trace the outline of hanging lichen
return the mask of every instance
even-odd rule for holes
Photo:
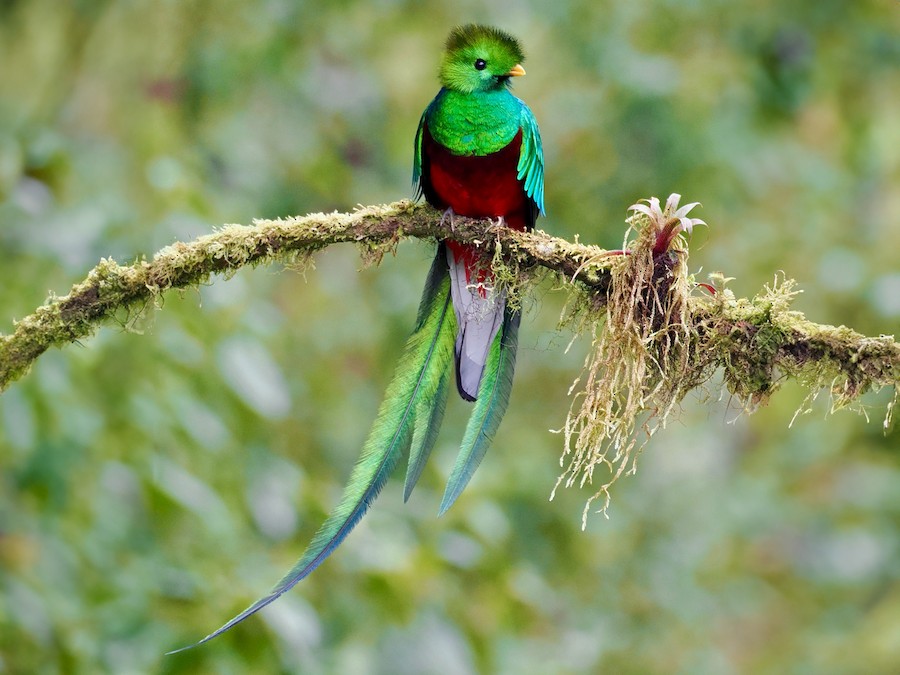
[[[687,246],[684,234],[703,221],[686,216],[696,204],[678,207],[680,195],[672,194],[663,209],[656,198],[629,208],[636,212],[629,220],[634,239],[627,242],[612,270],[604,317],[593,316],[593,343],[582,373],[570,391],[580,388],[575,395],[564,427],[565,447],[562,462],[569,461],[556,485],[594,484],[596,467],[605,467],[603,483],[585,505],[583,525],[592,502],[601,499],[604,513],[609,503],[609,487],[624,473],[635,471],[638,452],[657,429],[664,426],[671,411],[690,390],[708,378],[710,368],[704,363],[690,321],[687,301],[693,285],[687,274]]]

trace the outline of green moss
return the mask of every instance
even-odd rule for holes
[[[623,474],[635,471],[638,453],[650,437],[665,425],[688,391],[705,385],[719,366],[724,370],[726,387],[751,410],[768,399],[786,377],[796,378],[811,392],[800,412],[823,390],[831,393],[833,410],[855,405],[862,393],[893,385],[894,394],[884,421],[888,428],[900,377],[900,346],[889,337],[867,338],[845,327],[815,325],[790,307],[798,292],[792,279],[777,279],[751,300],[734,298],[724,274],[709,277],[716,294],[694,293],[695,285],[687,270],[688,252],[684,238],[665,239],[668,249],[658,252],[660,233],[672,233],[672,213],[642,214],[630,220],[633,235],[628,256],[550,237],[542,232],[519,233],[463,218],[453,233],[438,225],[439,215],[429,207],[404,201],[389,205],[362,207],[351,213],[312,214],[304,217],[254,221],[253,226],[229,225],[189,243],[178,242],[159,251],[152,261],[140,260],[124,266],[105,258],[64,297],[55,297],[16,324],[14,334],[0,337],[0,391],[24,374],[47,348],[87,337],[105,322],[116,321],[128,331],[147,309],[159,307],[166,291],[204,285],[216,274],[227,277],[240,268],[278,261],[303,273],[311,267],[313,253],[335,242],[357,243],[364,264],[378,264],[405,237],[456,237],[487,250],[497,287],[506,291],[510,307],[521,308],[522,299],[549,269],[557,273],[570,294],[561,323],[594,340],[582,374],[573,385],[573,404],[565,425],[564,471],[556,486],[599,484],[584,511],[597,499],[605,510],[611,485]]]

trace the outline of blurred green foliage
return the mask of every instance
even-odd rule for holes
[[[269,609],[207,646],[169,658],[161,653],[198,639],[260,595],[293,563],[340,493],[414,316],[431,248],[413,242],[375,269],[360,270],[355,250],[335,248],[320,255],[314,273],[258,268],[164,300],[162,311],[126,316],[87,342],[45,354],[32,372],[0,397],[0,673],[472,673],[896,673],[900,664],[900,440],[881,432],[886,393],[867,397],[873,421],[845,413],[824,420],[826,401],[787,429],[804,392],[790,383],[751,418],[713,391],[686,406],[679,423],[652,439],[636,475],[617,484],[609,521],[597,516],[580,532],[581,504],[590,492],[564,491],[549,504],[562,439],[546,430],[561,426],[587,344],[554,329],[564,298],[551,284],[529,301],[510,413],[474,482],[446,518],[433,518],[469,410],[459,401],[450,408],[432,465],[407,506],[393,481],[360,527],[321,569]],[[505,2],[99,1],[0,1],[0,331],[79,279],[102,255],[126,262],[224,223],[389,201],[408,195],[412,139],[420,112],[435,93],[437,60],[449,26],[471,20],[495,23],[518,35],[526,47],[528,76],[515,85],[541,122],[547,161],[547,231],[614,248],[621,242],[625,207],[639,198],[680,191],[712,226],[695,234],[693,266],[725,271],[739,295],[752,294],[782,269],[807,291],[797,304],[815,322],[845,323],[867,334],[900,333],[900,7],[894,2],[836,0],[738,3],[709,0]]]

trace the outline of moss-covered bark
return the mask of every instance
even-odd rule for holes
[[[161,250],[150,260],[123,266],[105,258],[63,297],[55,297],[16,324],[12,334],[0,336],[0,392],[23,375],[46,349],[82,339],[125,310],[150,306],[164,292],[203,284],[214,274],[228,275],[242,267],[279,261],[301,265],[315,251],[343,241],[357,243],[365,261],[377,263],[404,237],[455,239],[481,245],[492,258],[497,281],[510,288],[512,299],[543,268],[559,275],[572,289],[576,330],[591,330],[595,336],[594,350],[586,363],[586,378],[566,425],[568,465],[560,481],[568,484],[592,482],[595,465],[606,464],[612,475],[594,496],[608,498],[607,487],[634,463],[637,427],[652,435],[689,390],[704,383],[721,367],[729,390],[750,407],[765,401],[785,378],[796,378],[808,387],[812,398],[824,389],[831,390],[835,407],[847,406],[865,392],[887,386],[895,387],[900,379],[900,345],[890,337],[866,337],[847,328],[815,324],[790,308],[794,282],[786,279],[767,287],[754,299],[735,299],[721,274],[711,277],[713,293],[699,289],[687,272],[688,251],[677,224],[693,225],[673,194],[663,211],[656,199],[654,209],[637,205],[630,224],[636,233],[627,255],[552,237],[543,232],[518,233],[488,221],[454,218],[453,230],[435,209],[405,201],[361,208],[351,213],[312,214],[304,217],[255,221],[252,226],[229,225],[189,243],[176,243]],[[650,419],[637,425],[641,413]],[[884,421],[888,426],[892,402]]]
[[[105,258],[63,297],[51,297],[46,304],[16,323],[11,335],[0,335],[0,392],[26,373],[33,362],[47,349],[85,338],[123,309],[145,306],[166,291],[205,284],[213,274],[227,275],[246,265],[266,264],[277,261],[296,263],[328,245],[350,242],[360,245],[364,259],[376,263],[404,237],[430,238],[451,236],[467,242],[483,242],[489,251],[498,243],[522,267],[544,266],[569,278],[576,276],[583,285],[603,291],[608,278],[602,263],[581,265],[603,253],[600,248],[569,243],[541,232],[523,233],[493,227],[487,222],[456,218],[452,233],[448,222],[441,224],[440,214],[430,207],[403,200],[389,205],[370,206],[348,213],[312,214],[303,217],[254,221],[253,226],[227,225],[215,232],[187,243],[178,242],[159,251],[150,262],[142,260],[123,266]]]

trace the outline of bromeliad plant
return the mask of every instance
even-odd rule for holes
[[[687,270],[687,237],[703,220],[687,216],[699,204],[695,202],[679,207],[680,195],[671,194],[662,208],[657,197],[629,206],[634,213],[628,220],[625,245],[610,270],[612,280],[604,314],[587,313],[588,328],[595,337],[581,377],[573,384],[570,395],[584,379],[584,385],[575,396],[564,427],[565,447],[562,461],[569,460],[555,487],[593,484],[595,467],[602,465],[609,469],[609,477],[585,504],[583,526],[592,503],[601,498],[604,513],[610,502],[609,488],[624,472],[635,472],[638,452],[687,393],[706,378],[706,368],[698,368],[699,344],[693,338],[688,300],[695,285]],[[641,442],[635,432],[640,416],[645,416],[640,426],[646,433]]]

